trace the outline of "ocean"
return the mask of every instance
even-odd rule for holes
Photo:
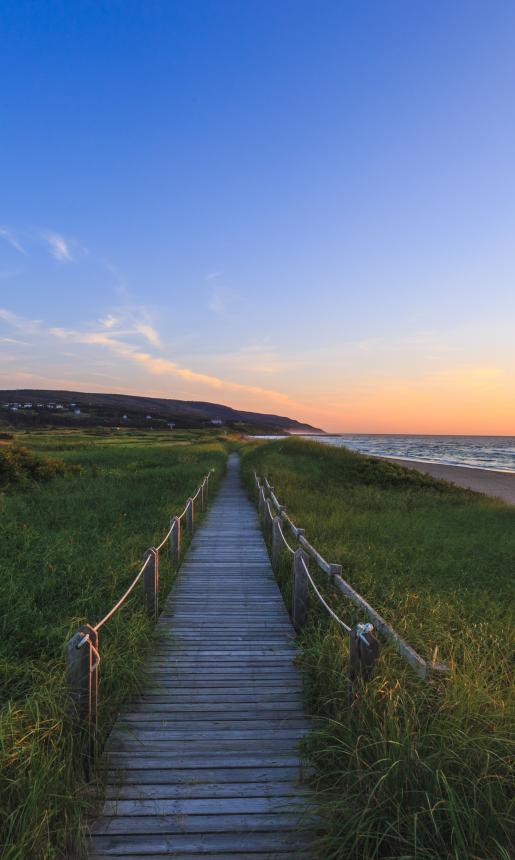
[[[344,446],[362,453],[396,458],[505,472],[515,472],[515,436],[463,436],[375,434],[344,434],[332,436],[318,436],[315,441],[336,446]],[[304,438],[315,439],[312,435]]]

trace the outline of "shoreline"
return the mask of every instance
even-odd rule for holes
[[[458,486],[500,499],[515,506],[515,473],[466,466],[445,464],[405,459],[397,457],[380,456],[379,458],[430,475],[435,478],[453,483]]]
[[[506,475],[511,475],[515,476],[515,470],[503,469],[499,469],[483,466],[476,466],[465,463],[445,463],[441,461],[431,460],[426,460],[415,458],[410,458],[393,455],[363,454],[366,456],[375,456],[384,459],[399,461],[406,463],[415,463],[419,465],[442,466],[451,468],[464,469]],[[355,451],[357,449],[350,449]]]

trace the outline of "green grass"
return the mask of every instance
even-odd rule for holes
[[[81,767],[81,750],[68,717],[64,673],[65,642],[83,621],[95,624],[119,598],[140,567],[145,549],[160,540],[168,526],[170,515],[179,512],[210,467],[216,469],[210,488],[213,493],[224,470],[227,444],[216,439],[216,434],[191,431],[168,433],[99,431],[17,434],[32,455],[23,454],[22,487],[10,482],[7,490],[0,494],[0,678],[0,854],[4,860],[81,857],[81,829],[95,799],[94,786],[87,785]],[[139,671],[152,633],[142,607],[142,591],[137,587],[126,603],[101,631],[100,741],[104,740],[122,701],[138,689]],[[160,566],[161,599],[168,591],[175,573],[164,552]],[[49,456],[63,463],[56,469],[40,461]],[[39,465],[32,475],[32,463]]]
[[[515,565],[515,509],[494,500],[455,488],[396,465],[310,442],[291,440],[249,446],[244,456],[244,473],[251,492],[253,470],[268,477],[293,520],[328,561],[343,564],[343,576],[427,659],[445,660],[452,667],[449,678],[422,683],[394,651],[383,643],[380,659],[372,678],[357,691],[349,708],[346,637],[322,613],[312,597],[308,624],[301,637],[301,662],[306,680],[308,711],[323,718],[321,727],[310,739],[307,750],[315,766],[315,788],[323,823],[319,855],[326,860],[373,860],[507,860],[511,856],[510,755],[514,712],[511,683],[510,642],[513,618],[513,573]],[[330,604],[348,624],[365,619],[343,596],[329,587],[320,571],[315,576]],[[291,596],[291,563],[285,552],[277,574],[287,603]]]

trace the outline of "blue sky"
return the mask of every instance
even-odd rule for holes
[[[61,387],[202,399],[294,415],[334,430],[515,433],[515,110],[515,5],[510,2],[268,2],[188,1],[4,2],[0,19],[0,386],[5,387]]]

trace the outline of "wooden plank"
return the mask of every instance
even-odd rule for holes
[[[108,817],[176,816],[181,815],[195,816],[204,815],[209,816],[246,815],[273,815],[305,812],[306,806],[305,795],[281,795],[272,796],[253,796],[190,798],[150,798],[124,799],[116,798],[105,802],[101,815]],[[102,832],[102,824],[96,832]],[[111,830],[111,824],[107,825]]]
[[[310,796],[310,791],[307,786],[295,785],[290,782],[291,776],[288,772],[284,783],[272,778],[272,773],[267,771],[266,781],[257,782],[231,782],[224,777],[223,782],[216,783],[210,782],[188,784],[182,783],[177,784],[173,781],[169,783],[131,784],[109,784],[106,789],[106,799],[111,800],[131,800],[203,798],[245,798],[266,797],[271,798],[295,796]]]
[[[299,810],[291,813],[241,813],[205,815],[189,815],[186,819],[185,814],[130,816],[116,815],[112,817],[103,816],[92,826],[92,836],[121,834],[126,837],[133,835],[180,834],[187,833],[211,834],[223,832],[234,833],[247,833],[255,834],[260,831],[291,831],[297,828],[300,816]]]
[[[218,784],[225,787],[229,793],[233,784],[243,785],[249,784],[253,789],[263,785],[267,791],[278,790],[293,790],[302,784],[298,764],[292,765],[280,766],[240,767],[220,767],[189,768],[161,767],[157,769],[148,768],[114,769],[105,770],[108,797],[110,785],[117,791],[134,788],[138,791],[144,791],[146,786],[162,786],[166,789],[170,786],[177,791],[183,790],[189,792],[202,791],[204,785]]]
[[[200,755],[197,750],[189,751],[182,746],[175,752],[168,748],[164,753],[157,752],[144,748],[138,752],[108,751],[107,756],[109,767],[135,770],[163,768],[208,769],[218,766],[237,768],[247,767],[301,767],[297,750],[287,750],[283,748],[278,752],[262,750],[257,753],[248,750],[227,752],[211,748],[207,755]]]
[[[166,855],[176,857],[179,852],[186,854],[204,856],[210,852],[218,855],[222,852],[232,854],[234,858],[241,858],[243,852],[264,852],[270,858],[270,852],[278,852],[290,850],[294,852],[306,850],[306,836],[298,832],[283,833],[271,832],[246,832],[208,833],[183,833],[172,836],[165,834],[126,834],[98,836],[94,837],[93,845],[97,854],[92,856],[131,856],[144,854],[156,856]]]

